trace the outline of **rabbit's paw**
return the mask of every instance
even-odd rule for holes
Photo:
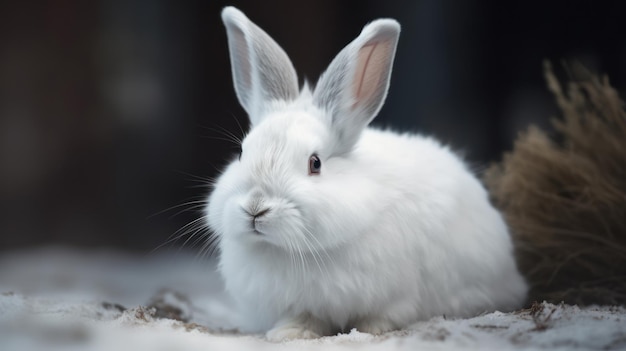
[[[276,342],[291,340],[296,339],[313,339],[321,337],[317,333],[303,326],[293,325],[284,325],[272,329],[266,333],[266,337],[269,341]]]
[[[266,333],[266,337],[269,341],[276,342],[297,339],[311,339],[318,338],[323,334],[321,321],[306,313],[294,318],[287,318],[282,320],[272,329]]]
[[[379,335],[395,329],[394,325],[386,319],[374,318],[366,318],[368,319],[363,319],[356,323],[356,328],[358,331],[375,335]]]

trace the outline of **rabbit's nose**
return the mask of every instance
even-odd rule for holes
[[[269,212],[271,210],[268,208],[262,208],[264,209],[259,209],[252,213],[251,216],[254,218],[252,219],[256,219],[263,216]]]

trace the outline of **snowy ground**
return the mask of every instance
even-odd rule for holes
[[[597,307],[581,308],[566,305],[536,304],[530,309],[508,314],[495,312],[468,319],[451,320],[440,317],[416,324],[405,330],[374,336],[356,331],[315,340],[299,340],[278,344],[267,343],[260,335],[240,335],[233,330],[233,313],[228,297],[222,293],[222,283],[211,262],[200,262],[186,254],[158,254],[141,257],[112,252],[81,251],[57,248],[0,254],[0,350],[185,350],[256,349],[309,350],[313,349],[350,350],[356,347],[368,350],[406,349],[453,350],[463,349],[530,350],[534,349],[567,350],[577,349],[626,350],[626,309],[619,307]]]

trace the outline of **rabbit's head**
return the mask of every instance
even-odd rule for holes
[[[388,19],[377,20],[365,26],[360,35],[337,55],[312,91],[306,85],[299,91],[296,72],[286,53],[262,30],[237,9],[228,6],[221,14],[227,30],[234,86],[239,101],[249,116],[251,128],[241,144],[242,152],[226,169],[217,182],[209,200],[208,215],[210,227],[224,240],[246,241],[253,245],[264,243],[288,249],[309,250],[322,247],[326,248],[350,239],[345,233],[353,232],[366,223],[370,209],[363,205],[362,197],[376,197],[372,189],[363,189],[362,178],[371,165],[361,164],[352,153],[363,131],[380,110],[387,92],[400,27],[396,21]]]

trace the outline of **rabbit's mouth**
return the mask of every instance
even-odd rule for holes
[[[244,214],[245,218],[244,220],[248,223],[246,226],[251,233],[255,235],[268,235],[268,226],[271,227],[271,224],[276,220],[275,215],[276,209],[269,205],[262,205],[262,200],[254,199],[251,205],[241,208]]]
[[[252,214],[246,210],[249,222],[248,227],[252,235],[264,237],[266,240],[274,241],[270,239],[278,239],[282,234],[280,229],[284,215],[279,217],[276,209],[271,210],[267,209],[267,210],[262,211]]]
[[[267,235],[267,233],[263,231],[263,230],[260,225],[253,223],[251,228],[252,234],[256,235],[263,236]]]
[[[257,198],[252,201],[247,201],[244,206],[240,207],[241,213],[240,222],[242,233],[246,233],[242,238],[242,240],[261,243],[267,243],[291,251],[295,250],[303,252],[317,248],[318,241],[313,236],[310,229],[306,228],[300,209],[290,200],[282,198],[269,198],[265,197],[261,199]]]
[[[250,225],[253,233],[257,235],[264,235],[261,229],[266,221],[268,217],[266,215],[270,213],[270,208],[268,207],[261,208],[255,207],[249,210],[244,210],[249,217]]]

